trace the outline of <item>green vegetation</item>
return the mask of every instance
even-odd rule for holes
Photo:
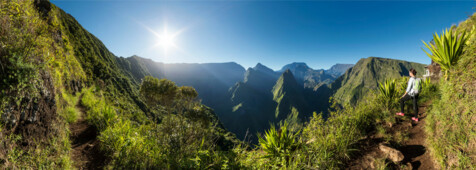
[[[383,105],[384,105],[386,109],[389,109],[393,106],[391,105],[396,103],[395,100],[399,94],[397,93],[396,84],[395,80],[387,80],[383,83],[379,83],[379,89],[380,95],[382,99]]]
[[[392,145],[397,146],[408,138],[408,134],[402,132],[390,133],[387,126],[395,123],[396,101],[405,88],[408,79],[402,76],[407,74],[409,68],[416,68],[419,73],[423,72],[422,64],[371,57],[360,61],[331,85],[333,96],[329,115],[314,113],[309,117],[314,108],[304,109],[315,105],[308,95],[313,93],[301,89],[291,73],[285,72],[278,80],[278,75],[266,76],[266,69],[248,71],[244,81],[232,88],[233,112],[243,115],[239,120],[249,120],[254,129],[268,129],[268,121],[279,124],[279,128],[272,126],[259,140],[259,146],[253,147],[237,140],[235,136],[225,129],[214,112],[197,99],[198,93],[193,87],[179,87],[169,80],[150,77],[145,68],[133,73],[133,62],[115,56],[95,37],[81,27],[74,18],[47,1],[36,1],[17,0],[13,1],[0,1],[0,87],[1,91],[0,100],[0,167],[6,169],[73,169],[69,125],[83,118],[97,129],[97,140],[108,161],[104,168],[115,169],[316,169],[336,169],[345,167],[361,148],[358,143],[374,131]],[[466,169],[473,168],[476,163],[476,131],[473,127],[476,122],[475,86],[476,74],[476,39],[473,34],[466,34],[468,41],[457,46],[463,51],[453,50],[453,56],[460,56],[459,63],[451,59],[448,69],[450,79],[433,84],[429,79],[424,81],[420,103],[433,100],[427,119],[428,144],[431,152],[442,168],[455,168]],[[476,14],[456,28],[456,33],[473,32],[476,24]],[[276,119],[276,114],[263,114],[250,121],[248,116],[255,113],[277,113],[282,118]],[[377,168],[382,169],[387,166],[384,160],[377,160]],[[298,116],[310,121],[299,121]],[[459,34],[451,34],[454,39]]]
[[[92,125],[93,125],[100,131],[104,130],[112,124],[117,120],[117,116],[112,106],[107,104],[107,100],[104,97],[104,93],[100,89],[96,88],[90,88],[84,90],[83,95],[81,99],[81,103],[87,110],[86,120]]]
[[[87,120],[93,125],[97,127],[100,133],[99,138],[103,149],[111,159],[111,161],[108,167],[120,168],[151,168],[155,169],[170,168],[191,168],[195,167],[210,168],[219,168],[223,166],[228,166],[227,150],[231,148],[235,139],[232,135],[223,130],[216,117],[209,109],[194,100],[197,95],[193,88],[185,87],[178,87],[173,83],[167,80],[160,80],[150,77],[145,77],[140,88],[143,92],[159,89],[157,93],[141,93],[153,99],[147,103],[162,111],[156,115],[160,116],[160,123],[152,121],[146,121],[141,123],[132,121],[124,117],[119,117],[120,112],[114,107],[110,105],[104,97],[104,92],[97,88],[90,88],[85,90],[81,102],[87,109]]]
[[[434,61],[440,65],[445,72],[445,79],[447,79],[448,70],[449,70],[458,62],[461,57],[463,53],[463,49],[469,37],[475,32],[473,28],[470,33],[465,30],[458,29],[454,30],[455,27],[451,27],[449,30],[447,29],[439,36],[436,32],[433,37],[434,44],[429,42],[430,45],[423,41],[426,47],[430,50],[431,54],[424,50],[427,55]]]
[[[161,106],[162,109],[145,104],[139,94],[139,83],[127,69],[117,63],[117,58],[95,37],[80,26],[75,19],[47,1],[0,1],[1,42],[0,55],[1,86],[0,105],[1,123],[0,142],[5,144],[0,147],[0,168],[72,169],[70,133],[68,125],[83,117],[93,126],[98,129],[98,138],[110,162],[106,167],[155,167],[159,168],[214,167],[229,166],[227,157],[221,156],[237,142],[233,135],[225,130],[212,110],[195,100],[198,94],[192,87],[176,87],[175,97],[173,101],[164,101],[173,104]],[[21,124],[19,118],[32,121],[28,126]],[[32,111],[25,118],[21,118],[22,110]],[[85,107],[83,116],[80,107]]]
[[[282,166],[287,166],[290,157],[294,151],[296,151],[300,144],[297,140],[297,136],[299,135],[300,131],[294,132],[288,130],[288,123],[286,122],[281,126],[280,126],[279,130],[276,130],[275,126],[271,124],[271,128],[266,132],[263,139],[259,134],[258,136],[261,149],[267,153],[267,157],[276,158],[276,162],[282,162]]]
[[[314,113],[314,115],[310,120],[302,129],[302,133],[293,132],[287,131],[287,122],[281,127],[281,131],[271,128],[264,137],[260,139],[260,147],[249,151],[244,148],[237,147],[234,151],[236,153],[239,165],[249,168],[264,169],[276,168],[293,169],[304,169],[313,168],[326,169],[341,168],[345,165],[346,161],[350,160],[354,152],[358,152],[359,147],[355,144],[364,137],[377,126],[384,122],[376,123],[391,114],[381,114],[383,111],[377,101],[377,97],[370,92],[367,102],[360,104],[355,107],[348,106],[343,109],[336,108],[325,122],[321,115]]]
[[[45,168],[49,169],[56,168],[70,168],[72,164],[69,153],[71,148],[68,136],[67,120],[73,121],[75,113],[72,108],[76,105],[71,105],[65,101],[63,93],[67,93],[69,87],[68,83],[75,79],[79,80],[83,78],[82,69],[76,60],[72,58],[70,45],[56,41],[64,37],[59,34],[58,19],[52,16],[56,13],[51,11],[49,16],[38,12],[36,6],[30,1],[0,1],[0,81],[1,92],[0,97],[0,113],[2,118],[3,130],[0,134],[0,142],[5,144],[0,147],[0,159],[5,161],[1,167],[9,169],[26,168],[40,169]],[[25,120],[31,123],[28,127],[24,125]],[[58,8],[50,7],[50,11]],[[27,116],[21,116],[24,112]]]
[[[65,105],[64,108],[60,114],[63,118],[69,124],[76,122],[81,116],[81,114],[77,107],[75,106],[78,104],[79,100],[79,96],[78,94],[76,95],[77,96],[65,93],[64,93],[63,92],[62,97],[64,100]]]
[[[405,132],[390,132],[389,124],[395,124],[395,118],[393,113],[398,112],[396,107],[399,94],[403,94],[408,78],[401,78],[397,79],[392,79],[380,84],[388,84],[388,87],[393,86],[392,95],[387,95],[393,97],[387,102],[382,102],[382,95],[379,90],[371,91],[364,96],[366,100],[360,102],[353,106],[348,103],[339,108],[333,99],[333,107],[329,117],[325,120],[322,114],[314,113],[309,122],[293,131],[288,131],[291,126],[286,123],[281,127],[281,132],[272,126],[270,130],[265,134],[265,138],[260,138],[259,143],[259,147],[249,150],[250,148],[238,146],[234,150],[238,164],[243,167],[254,169],[310,169],[314,168],[323,169],[333,169],[344,168],[349,161],[353,159],[356,153],[360,152],[360,148],[359,141],[363,140],[374,131],[388,143],[395,147],[399,147],[409,138],[409,134]],[[423,87],[421,94],[421,101],[427,101],[436,94],[434,85],[430,84]],[[377,160],[376,164],[380,168],[384,169],[387,165],[384,160]],[[409,119],[405,117],[400,119]],[[287,133],[284,133],[286,128]]]
[[[165,79],[158,80],[157,78],[149,77],[151,76],[146,76],[143,81],[141,86],[140,93],[148,104],[151,105],[160,105],[171,106],[171,102],[175,101],[173,100],[176,96],[178,87],[175,84],[175,83],[169,80]]]
[[[474,126],[476,123],[476,85],[475,87],[476,73],[476,40],[475,36],[466,34],[470,37],[463,47],[458,63],[447,63],[451,65],[447,70],[449,74],[447,81],[438,81],[437,95],[433,99],[431,108],[428,112],[427,124],[426,129],[428,136],[429,150],[442,169],[474,169],[476,164],[476,130]],[[476,14],[465,21],[459,24],[455,32],[461,33],[474,31],[476,24]],[[447,36],[457,36],[455,35],[444,35]]]

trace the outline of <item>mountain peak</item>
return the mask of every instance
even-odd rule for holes
[[[273,94],[273,100],[278,103],[275,113],[275,117],[281,120],[285,118],[289,115],[291,107],[301,108],[305,105],[306,101],[305,100],[302,92],[303,88],[299,86],[291,71],[287,68],[281,75],[274,86],[272,90]]]
[[[275,90],[281,90],[283,88],[291,88],[293,89],[298,87],[297,81],[296,80],[292,72],[288,69],[281,74],[281,75],[277,81],[275,86]],[[278,87],[280,88],[277,88]]]
[[[399,78],[403,76],[408,76],[408,71],[410,68],[414,68],[418,71],[423,71],[425,65],[423,64],[405,61],[386,58],[376,57],[361,58],[353,67],[345,72],[335,81],[331,85],[332,90],[336,92],[332,95],[339,101],[350,101],[351,104],[355,104],[356,102],[360,101],[362,96],[372,90],[378,88],[378,82],[391,78]]]
[[[258,63],[255,65],[256,66],[252,68],[256,70],[261,69],[270,69],[268,67],[260,63]]]
[[[298,70],[302,70],[302,71],[306,70],[311,69],[306,63],[302,62],[294,62],[289,64],[288,64],[282,67],[282,70],[281,68],[280,72],[284,72],[286,69],[295,70],[293,71]]]
[[[292,73],[289,69],[287,69],[282,73],[281,77],[286,78],[290,78],[291,76],[294,80],[294,75]]]
[[[266,66],[260,63],[256,63],[258,64],[254,67],[253,66],[253,70],[263,72],[267,74],[274,74],[275,72],[273,70]]]

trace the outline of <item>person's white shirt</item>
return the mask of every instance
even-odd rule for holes
[[[410,79],[409,79],[406,91],[408,95],[413,96],[414,96],[415,92],[414,87],[413,89],[414,85],[414,81],[417,79],[414,77],[410,77]]]

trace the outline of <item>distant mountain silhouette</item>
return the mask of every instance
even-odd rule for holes
[[[335,77],[338,77],[345,73],[348,69],[354,66],[354,64],[336,64],[334,65],[329,69],[325,71],[327,75],[328,74],[331,75]]]
[[[352,66],[352,64],[337,64],[332,66],[330,70],[319,69],[315,70],[309,67],[306,63],[300,62],[293,62],[295,63],[288,64],[282,67],[278,72],[283,72],[288,69],[292,72],[296,79],[299,84],[307,88],[316,88],[316,86],[320,86],[324,84],[331,84],[334,80],[345,72],[345,70]]]

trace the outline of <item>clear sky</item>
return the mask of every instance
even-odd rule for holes
[[[293,62],[305,62],[314,69],[327,68],[336,63],[355,63],[361,58],[373,56],[398,59],[428,64],[430,60],[420,48],[424,46],[421,40],[430,41],[433,33],[463,21],[475,11],[476,1],[351,1],[339,1],[335,2],[325,1],[214,1],[113,1],[109,0],[91,1],[52,0],[52,2],[76,18],[82,26],[99,38],[115,55],[126,57],[136,55],[160,62],[177,63],[237,62],[246,68],[254,66],[259,62],[275,70],[280,69],[283,65]],[[163,34],[165,28],[169,32]]]

